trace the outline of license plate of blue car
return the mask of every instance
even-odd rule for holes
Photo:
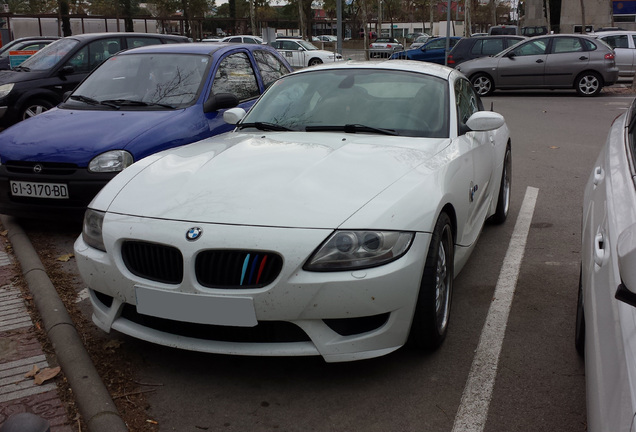
[[[57,199],[69,199],[68,185],[64,184],[16,181],[10,181],[11,196]]]

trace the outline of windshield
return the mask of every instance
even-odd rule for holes
[[[318,48],[309,42],[302,40],[298,40],[297,42],[303,47],[307,50],[317,50],[320,48]]]
[[[304,131],[309,130],[352,130],[351,125],[390,131],[403,136],[440,138],[449,136],[448,117],[448,83],[443,79],[418,73],[375,69],[337,69],[333,70],[320,70],[284,77],[275,82],[252,108],[240,124],[268,125],[271,131],[275,125],[280,130]]]
[[[207,75],[207,68],[210,60],[208,56],[188,54],[160,53],[138,54],[117,55],[110,58],[94,71],[71,95],[68,103],[95,105],[106,102],[107,106],[115,105],[119,107],[139,107],[157,105],[162,105],[168,108],[178,108],[188,106],[195,102]]]
[[[73,48],[80,43],[78,40],[70,38],[70,39],[65,38],[54,42],[41,49],[37,53],[30,57],[21,64],[21,68],[33,71],[38,71],[49,70],[56,66]]]

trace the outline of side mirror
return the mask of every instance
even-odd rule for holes
[[[245,110],[241,108],[231,108],[223,113],[223,118],[226,123],[234,125],[238,123],[239,121],[243,119],[246,114]]]
[[[67,75],[71,74],[75,72],[75,68],[73,66],[69,65],[63,67],[58,71],[59,75]]]
[[[505,120],[502,115],[491,111],[477,111],[466,121],[466,125],[473,131],[488,131],[497,129],[501,127],[505,124]]]
[[[508,58],[513,59],[516,55],[514,51],[509,51],[511,52],[508,52],[505,56]]]
[[[67,100],[72,93],[72,91],[68,91],[64,93],[63,96],[62,100],[65,101]]]
[[[636,223],[625,229],[619,236],[617,242],[618,265],[621,282],[615,294],[615,298],[636,308],[636,266],[633,264],[636,263]]]
[[[236,95],[229,93],[219,93],[217,94],[211,94],[204,104],[203,109],[205,113],[216,111],[220,109],[227,109],[236,107],[239,103],[238,97]]]

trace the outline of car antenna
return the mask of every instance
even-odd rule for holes
[[[490,110],[492,112],[494,112],[494,103],[495,102],[491,101],[491,105]]]

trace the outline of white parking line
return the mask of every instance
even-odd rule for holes
[[[468,379],[454,423],[452,432],[480,432],[484,430],[496,376],[499,358],[522,259],[524,255],[527,238],[538,194],[538,188],[528,187],[522,205],[502,267],[493,298],[473,361]]]

